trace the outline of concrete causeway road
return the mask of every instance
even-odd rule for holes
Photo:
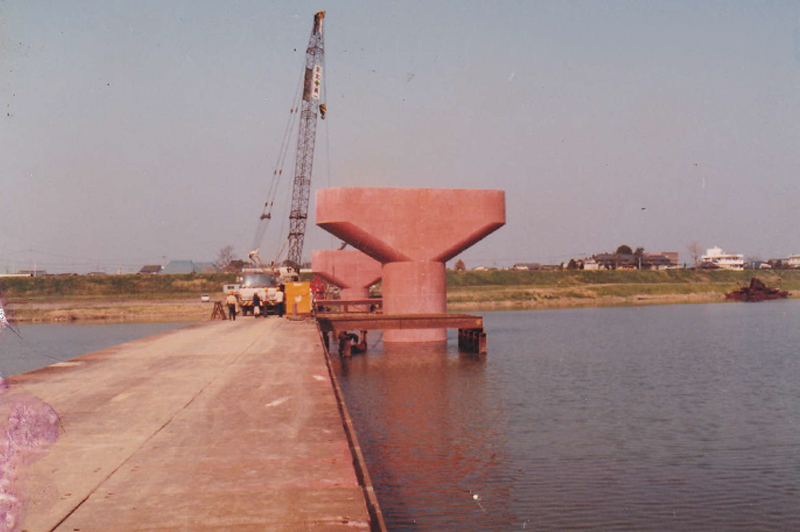
[[[17,377],[15,387],[49,404],[60,415],[63,427],[56,444],[29,470],[26,499],[31,500],[22,530],[83,532],[146,531],[224,531],[369,530],[369,517],[363,493],[359,485],[316,328],[313,322],[293,322],[275,317],[263,319],[241,318],[235,321],[207,322],[114,347]]]

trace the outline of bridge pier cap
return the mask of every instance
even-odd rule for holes
[[[382,264],[357,249],[349,249],[347,250],[320,250],[312,252],[311,268],[313,272],[341,289],[341,298],[346,300],[365,299],[369,298],[369,287],[381,280],[382,270]]]
[[[505,224],[505,192],[498,190],[375,188],[332,188],[318,190],[316,194],[316,221],[317,225],[383,264],[383,306],[385,314],[409,314],[444,313],[446,309],[445,263],[501,227]],[[391,330],[384,333],[384,342],[446,342],[446,330]]]

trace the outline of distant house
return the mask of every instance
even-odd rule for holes
[[[651,253],[645,252],[643,255],[641,269],[659,270],[677,268],[679,264],[679,256],[678,252],[669,252]]]
[[[786,265],[790,268],[796,268],[794,269],[800,268],[800,254],[793,254],[788,257],[786,261]]]
[[[517,263],[513,265],[512,269],[517,270],[537,270],[541,269],[541,264],[537,263]]]
[[[599,270],[599,266],[598,262],[594,259],[593,258],[589,258],[584,261],[584,268],[582,269],[592,271]]]
[[[613,270],[618,269],[633,269],[636,267],[637,263],[636,257],[632,254],[599,253],[590,258],[595,261],[597,265],[597,269]]]
[[[562,265],[541,265],[540,269],[543,271],[554,271],[563,270]]]
[[[741,254],[726,253],[720,248],[716,246],[707,250],[705,255],[701,257],[700,267],[706,269],[744,270],[744,256]]]
[[[141,274],[156,274],[160,272],[162,268],[162,266],[157,264],[155,265],[146,265],[141,268],[138,273]]]
[[[21,276],[28,276],[33,277],[46,276],[48,275],[46,271],[44,270],[19,270],[18,273]]]
[[[629,270],[639,269],[644,270],[659,270],[673,268],[677,268],[679,264],[679,259],[678,252],[667,252],[653,253],[645,252],[640,255],[632,254],[600,253],[587,260],[584,264],[584,269]],[[590,265],[593,261],[595,265]]]
[[[200,263],[195,263],[195,267],[199,270],[199,273],[207,274],[212,273],[218,273],[218,269],[213,263],[209,262],[198,262]]]
[[[216,267],[211,263],[201,262],[196,263],[190,260],[176,260],[169,263],[158,272],[160,274],[176,274],[199,273],[217,273],[218,271]]]

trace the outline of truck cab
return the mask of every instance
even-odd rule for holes
[[[260,300],[266,304],[269,302],[269,292],[275,290],[278,286],[278,280],[276,275],[271,271],[260,269],[248,269],[242,271],[242,275],[239,287],[236,293],[242,315],[254,314],[253,296],[257,293]]]

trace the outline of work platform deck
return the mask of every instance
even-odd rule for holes
[[[50,405],[60,415],[63,428],[57,442],[29,471],[25,499],[31,500],[22,531],[236,531],[369,530],[369,516],[316,327],[312,321],[294,322],[273,317],[267,319],[241,318],[236,321],[207,322],[93,353],[14,378],[16,382],[1,400],[8,401],[34,396]]]
[[[483,329],[483,316],[464,314],[415,314],[389,315],[374,313],[335,313],[318,311],[316,317],[322,334],[326,343],[326,348],[330,348],[330,340],[329,333],[338,338],[340,345],[340,355],[349,356],[350,352],[352,339],[346,336],[347,331],[352,331],[418,329],[458,329],[458,342],[461,349],[486,355],[487,349],[486,334]],[[349,304],[362,304],[361,300],[346,302]]]
[[[340,313],[338,314],[318,314],[317,318],[323,331],[369,330],[374,329],[386,330],[393,329],[415,329],[438,328],[475,329],[483,327],[483,317],[465,314],[425,314],[391,315],[368,313]]]

